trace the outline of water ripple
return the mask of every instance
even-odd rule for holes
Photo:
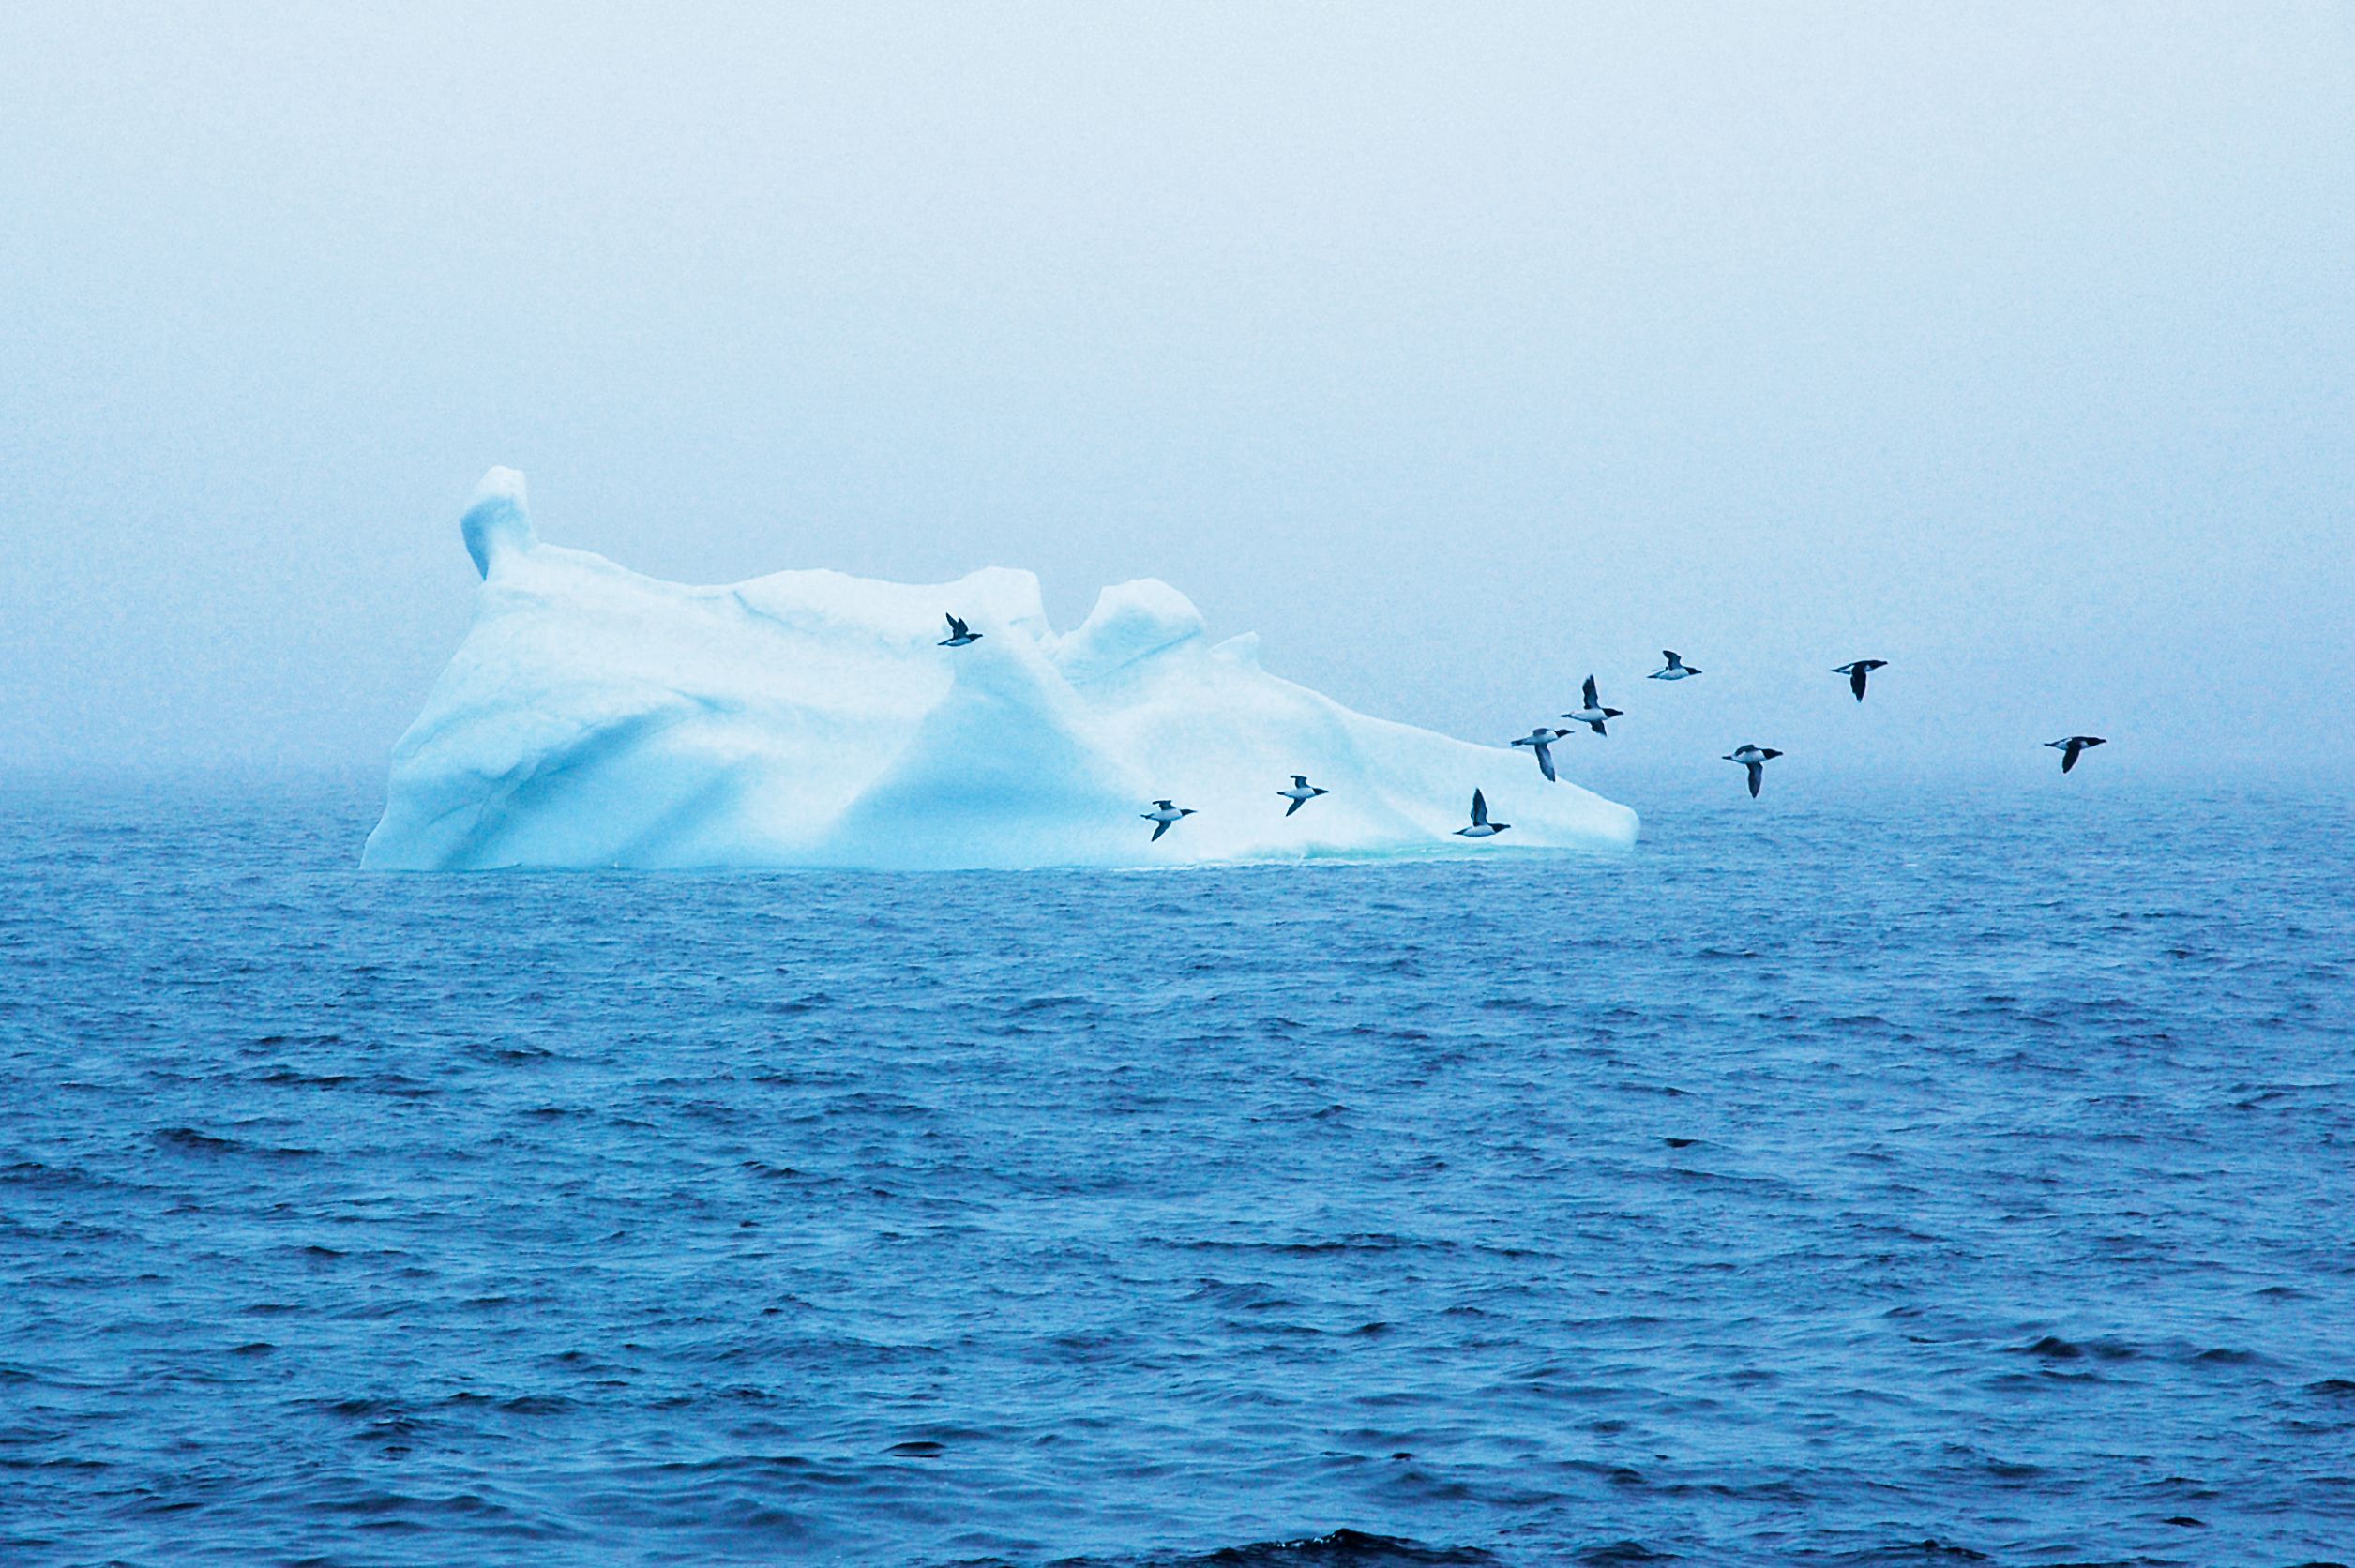
[[[2355,1189],[2355,919],[2344,802],[2115,795],[2025,809],[1961,800],[1657,815],[1632,856],[1122,875],[359,878],[350,861],[375,803],[327,792],[16,792],[0,806],[0,1559],[16,1562],[764,1562],[1166,1568],[2330,1561],[2355,1541],[2355,1274],[2339,1193]]]

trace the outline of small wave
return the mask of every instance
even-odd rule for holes
[[[2260,1352],[2231,1347],[2216,1347],[2202,1350],[2190,1358],[2194,1364],[2211,1365],[2252,1365],[2268,1364],[2269,1359]]]
[[[1494,1555],[1477,1548],[1434,1546],[1411,1540],[1341,1529],[1319,1536],[1270,1541],[1223,1548],[1200,1556],[1149,1559],[1155,1568],[1177,1568],[1197,1563],[1205,1568],[1454,1568],[1495,1563]]]
[[[356,1075],[340,1074],[314,1075],[303,1073],[288,1066],[279,1065],[262,1074],[253,1081],[275,1087],[305,1087],[332,1088],[356,1081]]]
[[[175,1126],[156,1130],[152,1136],[159,1147],[187,1153],[212,1155],[246,1155],[272,1159],[315,1158],[321,1151],[309,1148],[260,1146],[204,1133],[191,1127]]]
[[[1626,1539],[1578,1552],[1576,1560],[1592,1568],[1632,1568],[1636,1565],[1671,1561],[1677,1554],[1653,1549],[1633,1539]]]
[[[1334,1254],[1378,1254],[1411,1251],[1444,1254],[1459,1251],[1461,1244],[1453,1239],[1403,1236],[1388,1232],[1365,1232],[1315,1241],[1276,1241],[1209,1238],[1164,1242],[1179,1250],[1301,1257],[1310,1257]]]
[[[98,1179],[76,1168],[51,1166],[36,1160],[22,1160],[0,1168],[0,1183],[38,1188],[68,1188],[98,1185]]]
[[[2029,1344],[2005,1347],[2007,1353],[2033,1356],[2040,1359],[2071,1361],[2089,1358],[2105,1361],[2136,1360],[2142,1353],[2140,1349],[2122,1341],[2099,1339],[2079,1343],[2056,1335],[2046,1334]]]

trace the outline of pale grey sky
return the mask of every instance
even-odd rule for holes
[[[1109,580],[1155,575],[1193,596],[1217,633],[1259,629],[1267,666],[1372,712],[1498,742],[1566,707],[1590,669],[1630,716],[1605,745],[1564,746],[1568,774],[1633,803],[1683,781],[1728,787],[1717,754],[1752,737],[1822,768],[1917,773],[1957,752],[1999,773],[2050,770],[2053,734],[2106,732],[2119,775],[2347,771],[2355,536],[2355,8],[2340,5],[1053,6],[102,5],[17,0],[0,12],[0,764],[380,763],[467,625],[474,581],[456,518],[486,465],[525,469],[541,534],[665,577],[716,581],[806,565],[919,581],[994,564],[1033,567],[1065,626]],[[1893,660],[1861,712],[1828,667],[1862,655]],[[1640,680],[1667,645],[1711,672],[1676,689]]]

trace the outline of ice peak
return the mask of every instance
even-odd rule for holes
[[[496,465],[489,469],[479,483],[461,520],[461,535],[479,574],[488,579],[492,563],[505,551],[529,550],[537,542],[528,516],[525,477],[521,472]]]
[[[1079,684],[1103,679],[1201,636],[1204,628],[1203,617],[1185,596],[1159,580],[1142,579],[1103,588],[1088,619],[1063,641],[1056,659],[1067,679]]]

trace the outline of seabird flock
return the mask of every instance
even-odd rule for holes
[[[1607,721],[1622,715],[1623,711],[1601,704],[1595,677],[1591,673],[1583,680],[1580,709],[1559,716],[1608,738]],[[1540,724],[1509,745],[1531,749],[1547,782],[1559,781],[1550,746],[1574,731]],[[1780,750],[1745,742],[1723,758],[1744,767],[1749,796],[1756,799],[1761,792],[1764,763],[1784,754]],[[1504,833],[1512,824],[1491,821],[1483,792],[1475,788],[1467,826],[1455,830],[1457,835],[1479,839]],[[1888,660],[1857,659],[1833,669],[1833,673],[1848,676],[1849,688],[1858,703],[1865,699],[1869,673],[1887,667]],[[2061,752],[2061,773],[2071,772],[2086,750],[2106,744],[2103,736],[2071,735],[2044,744]],[[1155,824],[1150,841],[1157,841],[1175,822],[1196,812],[1165,799],[1154,802],[1155,809],[1140,815]],[[1331,792],[1310,784],[1303,775],[1291,775],[1291,786],[1276,793],[1289,802],[1283,815],[1289,818],[1310,800]],[[1686,665],[1676,651],[1663,650],[1664,667],[1647,678],[1675,682],[1703,674],[1701,669]],[[952,614],[945,617],[949,635],[936,645],[959,649],[980,640],[984,634],[971,631],[964,621]]]

